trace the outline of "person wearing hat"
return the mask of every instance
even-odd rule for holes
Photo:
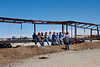
[[[33,36],[33,42],[34,40],[36,47],[37,45],[37,36],[35,31],[33,35],[32,38]]]
[[[39,42],[42,47],[42,44],[40,32],[38,32],[37,39]]]

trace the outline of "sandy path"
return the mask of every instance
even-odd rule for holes
[[[23,59],[25,60],[20,60],[19,62],[10,64],[6,67],[12,66],[10,67],[100,67],[100,49],[93,49],[91,50],[87,50],[73,51],[67,51],[55,53],[43,55],[36,56],[31,58]],[[39,59],[39,57],[44,57],[42,56],[47,57],[49,58],[46,59]]]

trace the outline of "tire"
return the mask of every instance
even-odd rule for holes
[[[0,44],[0,48],[3,48],[3,44]]]
[[[6,46],[6,48],[12,48],[12,46],[9,42]]]

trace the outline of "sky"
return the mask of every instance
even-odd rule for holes
[[[31,20],[29,19],[36,20],[44,20],[49,21],[47,20],[54,21],[70,21],[68,20],[74,21],[90,23],[100,24],[99,22],[100,16],[100,0],[0,0],[0,17],[16,18],[21,19],[27,19]],[[22,24],[22,29],[21,31],[21,26],[20,24],[6,23],[0,23],[0,38],[10,37],[14,36],[18,37],[22,36],[25,37],[23,36],[31,37],[33,33],[34,27],[34,25],[32,24],[26,24],[28,23]],[[51,31],[60,32],[62,28],[61,25],[36,25],[36,31],[39,32],[47,32]],[[86,32],[82,31],[84,29],[78,29],[78,34],[80,35],[84,35],[82,34],[86,35],[90,34],[89,30],[86,30]],[[93,30],[93,34],[96,34],[95,30],[94,32]],[[73,36],[74,34],[74,28],[73,30]],[[69,33],[70,31],[70,26],[69,28]]]

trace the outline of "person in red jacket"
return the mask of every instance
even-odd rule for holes
[[[42,44],[40,32],[38,32],[37,39],[39,42],[41,46]]]

